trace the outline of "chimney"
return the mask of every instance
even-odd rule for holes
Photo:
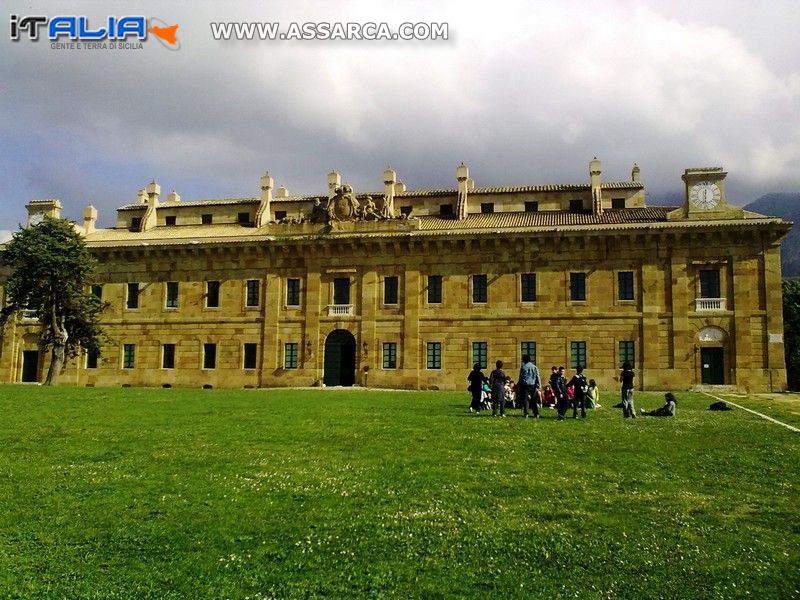
[[[144,188],[143,188],[138,191],[137,202],[140,204],[146,204],[147,202],[147,195]]]
[[[143,217],[142,218],[139,230],[141,232],[154,228],[157,224],[157,208],[159,204],[159,198],[161,189],[159,184],[154,180],[146,186],[145,191],[147,198],[147,208]]]
[[[334,171],[332,171],[327,175],[328,187],[328,197],[331,198],[335,195],[337,187],[341,186],[341,175]]]
[[[599,215],[603,213],[602,204],[601,181],[601,162],[596,156],[589,162],[589,169],[591,189],[593,214],[595,215]]]
[[[289,195],[287,188],[283,186],[280,186],[276,191],[275,198],[279,198],[283,199],[288,197]]]
[[[459,220],[464,220],[467,216],[467,199],[470,188],[469,168],[462,163],[457,167],[456,174],[458,185],[458,197],[456,211],[456,218]]]
[[[267,171],[260,179],[260,188],[261,190],[259,207],[257,211],[255,223],[255,227],[261,227],[267,224],[271,218],[271,212],[272,190],[274,185],[274,181]]]
[[[87,235],[94,232],[96,228],[96,224],[98,216],[98,211],[93,205],[89,205],[84,208],[83,212],[84,224],[83,226],[84,234]]]
[[[640,183],[640,169],[636,163],[634,163],[631,174],[631,178],[632,182],[636,183]]]
[[[180,202],[181,199],[179,194],[174,190],[172,190],[172,191],[167,197],[167,202],[173,203],[178,202]]]
[[[386,215],[390,217],[394,217],[394,197],[396,192],[397,182],[397,174],[391,167],[387,167],[383,174]]]

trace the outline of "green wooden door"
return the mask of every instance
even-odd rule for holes
[[[24,350],[23,356],[22,382],[38,382],[39,351],[34,351]]]
[[[723,348],[701,348],[701,380],[702,384],[713,385],[720,385],[724,384],[724,359]]]
[[[332,332],[328,336],[325,343],[324,370],[323,380],[326,386],[352,386],[355,382],[356,352],[355,337],[348,331],[340,329]]]

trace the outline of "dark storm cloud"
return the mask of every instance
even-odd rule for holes
[[[782,57],[778,35],[789,50],[799,18],[788,2],[724,10],[716,3],[661,6],[622,2],[597,5],[519,2],[474,9],[459,4],[399,3],[255,3],[246,5],[145,3],[136,10],[178,24],[182,50],[171,53],[155,43],[131,52],[50,50],[46,43],[2,42],[3,91],[0,116],[4,211],[0,227],[11,230],[24,216],[23,204],[32,197],[60,197],[72,218],[90,201],[100,209],[103,224],[111,223],[114,207],[134,199],[138,188],[155,176],[166,190],[176,188],[185,199],[257,194],[258,177],[266,169],[292,192],[310,193],[324,190],[326,173],[334,167],[358,189],[380,190],[382,169],[391,164],[408,186],[453,186],[455,165],[465,160],[478,185],[586,181],[588,161],[596,154],[604,161],[604,179],[625,179],[636,160],[652,193],[679,190],[684,167],[721,164],[731,172],[729,194],[744,203],[763,191],[799,188],[800,124],[796,109],[800,94],[800,66],[795,52]],[[207,23],[220,20],[323,21],[448,21],[452,39],[443,42],[214,42]],[[97,19],[130,12],[128,4],[75,4],[70,10]],[[65,10],[63,4],[37,4],[36,12],[52,15]],[[778,32],[765,25],[780,12]],[[8,12],[31,13],[30,6],[19,4]]]

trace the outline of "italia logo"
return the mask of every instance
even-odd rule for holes
[[[171,50],[180,50],[180,43],[176,34],[179,24],[169,25],[159,18],[154,17],[148,18],[140,15],[116,17],[111,15],[101,24],[91,25],[87,16],[63,15],[51,17],[38,15],[32,16],[21,16],[13,14],[10,17],[10,37],[13,42],[26,38],[31,41],[38,41],[41,33],[45,31],[48,41],[57,42],[64,39],[74,42],[142,42],[148,39],[148,32],[152,34],[163,46]]]

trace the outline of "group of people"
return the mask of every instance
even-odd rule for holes
[[[555,407],[558,420],[565,420],[568,409],[572,408],[572,418],[577,419],[579,409],[581,418],[586,418],[586,410],[600,407],[600,394],[596,381],[585,376],[583,366],[578,366],[573,376],[567,381],[564,366],[552,367],[549,382],[543,386],[537,366],[532,362],[529,355],[523,355],[518,379],[516,385],[503,369],[503,360],[496,361],[496,367],[487,378],[482,371],[480,364],[476,363],[467,378],[472,399],[469,411],[477,413],[491,406],[493,416],[505,417],[505,408],[509,402],[513,407],[521,404],[524,417],[540,418],[540,408],[544,406]],[[621,392],[621,406],[624,418],[636,418],[633,396],[635,374],[630,363],[625,361],[620,372]],[[651,411],[639,410],[642,416],[674,416],[677,402],[673,393],[666,393],[664,407]]]

